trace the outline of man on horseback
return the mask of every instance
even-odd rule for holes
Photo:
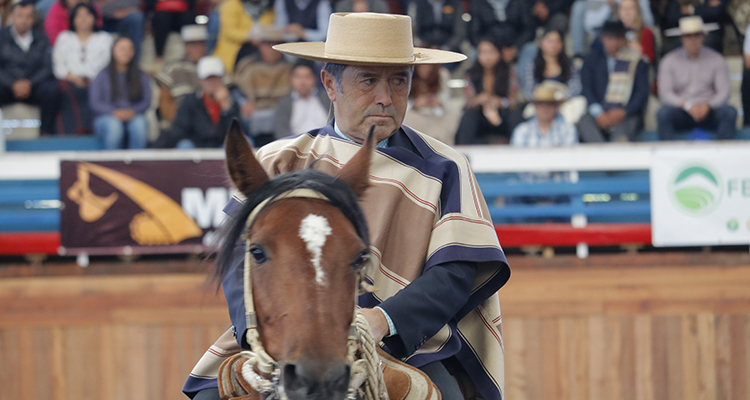
[[[321,77],[327,94],[333,104],[334,119],[329,125],[302,135],[279,140],[260,149],[256,156],[270,176],[312,167],[335,175],[355,154],[373,125],[377,148],[370,169],[370,185],[360,201],[369,225],[374,264],[366,271],[366,278],[378,291],[360,296],[359,303],[377,342],[382,340],[386,352],[426,373],[440,389],[443,399],[503,399],[504,363],[500,310],[496,292],[509,279],[510,271],[494,230],[486,205],[466,159],[447,145],[403,125],[414,65],[425,63],[437,64],[462,61],[466,56],[448,51],[413,48],[410,18],[403,16],[381,14],[332,14],[326,43],[290,43],[274,46],[277,50],[297,57],[326,62]],[[183,390],[194,399],[217,399],[216,372],[224,357],[249,347],[244,340],[246,327],[242,318],[232,318],[233,328],[223,335],[195,367]],[[235,298],[243,289],[228,287],[226,279],[223,286],[231,310],[242,301]],[[229,214],[243,201],[236,197],[227,208]],[[239,253],[236,263],[242,264],[244,253]]]

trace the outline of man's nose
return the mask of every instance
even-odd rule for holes
[[[383,107],[387,107],[391,105],[392,101],[392,92],[388,82],[380,82],[375,89],[375,102]]]

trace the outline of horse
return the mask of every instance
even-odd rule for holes
[[[356,359],[364,354],[362,335],[368,333],[365,320],[356,313],[356,297],[362,290],[364,271],[369,262],[369,235],[365,218],[357,200],[369,186],[369,167],[374,149],[373,128],[364,145],[336,176],[311,169],[269,177],[254,155],[254,151],[234,121],[226,138],[226,166],[233,183],[246,199],[241,209],[233,215],[215,264],[214,277],[220,281],[243,276],[246,332],[237,332],[250,350],[242,352],[224,361],[219,371],[219,387],[222,398],[312,400],[337,400],[362,398],[388,400],[381,364],[395,367],[386,372],[386,377],[412,388],[411,381],[429,382],[416,398],[439,399],[439,393],[424,374],[391,358],[381,351],[379,360],[372,342],[368,346],[377,359],[369,361],[370,369],[362,372],[364,361]],[[239,239],[244,242],[245,262],[243,274],[231,273],[231,263]],[[407,398],[403,386],[396,398]]]

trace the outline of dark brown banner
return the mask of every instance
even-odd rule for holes
[[[61,161],[60,196],[63,206],[61,213],[61,244],[68,254],[86,253],[91,254],[185,253],[202,252],[215,245],[215,229],[221,225],[224,217],[223,209],[231,196],[223,160],[206,160],[199,162],[188,160],[169,161],[93,162]]]

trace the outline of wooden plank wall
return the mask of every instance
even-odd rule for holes
[[[521,256],[511,258],[514,272],[510,282],[501,290],[506,358],[506,398],[510,400],[727,399],[750,400],[750,254],[673,254],[593,256],[584,261],[566,255],[548,259]],[[180,390],[187,374],[209,345],[229,325],[223,297],[204,285],[204,275],[187,268],[183,273],[147,274],[142,266],[134,276],[108,271],[109,275],[12,277],[0,267],[0,400],[53,399],[185,399]]]

